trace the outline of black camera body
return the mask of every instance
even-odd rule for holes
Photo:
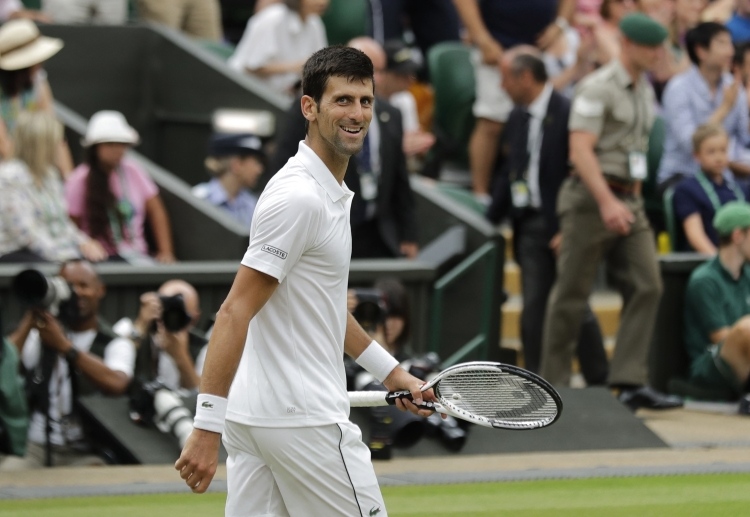
[[[46,310],[66,324],[77,322],[80,318],[80,314],[77,297],[74,291],[64,278],[60,276],[48,276],[36,269],[26,269],[17,274],[12,281],[11,289],[18,300],[29,307]]]
[[[192,320],[192,316],[188,312],[185,305],[184,299],[182,294],[178,294],[173,296],[159,296],[162,308],[162,315],[161,319],[166,330],[173,333],[181,331],[187,328]]]

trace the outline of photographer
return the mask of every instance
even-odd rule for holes
[[[79,466],[104,464],[103,459],[95,454],[91,438],[84,435],[76,403],[78,397],[96,392],[108,395],[120,395],[125,393],[132,377],[135,360],[135,349],[130,341],[116,337],[99,319],[98,310],[106,289],[90,262],[76,259],[65,263],[60,269],[59,276],[63,281],[51,307],[39,302],[26,311],[17,329],[8,338],[18,348],[27,376],[27,391],[32,412],[28,436],[27,453],[24,458],[7,457],[0,466],[0,470],[11,470],[49,466]],[[71,292],[62,294],[65,290],[66,282]],[[45,279],[39,272],[37,277]]]
[[[168,280],[155,292],[148,292],[141,295],[139,314],[133,322],[125,317],[115,324],[114,329],[117,334],[124,337],[130,337],[137,347],[136,378],[141,382],[158,381],[171,390],[176,391],[181,389],[196,390],[200,382],[199,370],[195,367],[208,340],[193,329],[200,317],[200,309],[198,293],[193,286],[182,280]]]
[[[136,375],[130,391],[130,417],[141,425],[154,425],[162,432],[174,435],[181,448],[192,429],[193,415],[192,410],[200,381],[200,373],[208,344],[206,338],[195,330],[195,325],[200,318],[199,297],[194,287],[184,280],[168,280],[155,292],[144,293],[140,299],[141,304],[138,316],[134,321],[125,318],[117,322],[114,328],[118,335],[130,338],[137,346]]]

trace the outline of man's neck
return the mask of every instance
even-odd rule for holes
[[[698,68],[700,73],[706,81],[713,91],[718,87],[721,80],[722,73],[722,69],[702,64]]]
[[[636,85],[639,81],[644,70],[643,70],[632,61],[628,56],[623,54],[620,59],[620,61],[630,77],[632,81],[633,85]]]
[[[87,331],[94,330],[98,328],[98,317],[94,316],[83,320],[82,321],[71,324],[68,327],[70,331],[75,332],[82,332]]]
[[[718,254],[719,259],[724,268],[726,269],[735,280],[739,279],[745,262],[745,258],[738,250],[735,245],[731,244],[720,248]]]
[[[331,147],[324,144],[318,139],[311,139],[309,133],[305,139],[305,143],[313,150],[326,166],[339,184],[343,183],[344,178],[350,157],[336,153]]]
[[[232,200],[236,198],[241,189],[241,185],[239,181],[235,175],[230,171],[228,171],[219,178],[219,181],[223,187],[229,199]]]
[[[538,100],[544,91],[546,83],[541,83],[539,84],[535,83],[529,92],[528,98],[528,102],[526,104],[527,109],[531,105]]]
[[[713,182],[720,185],[724,182],[723,174],[720,171],[718,174],[713,172],[709,172],[704,169],[702,169],[703,174]]]

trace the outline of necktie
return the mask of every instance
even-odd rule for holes
[[[523,109],[521,117],[521,123],[518,129],[517,135],[513,143],[513,147],[511,151],[511,165],[512,181],[519,180],[525,177],[530,161],[530,153],[528,147],[531,114],[527,111]]]

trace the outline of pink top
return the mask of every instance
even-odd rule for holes
[[[143,169],[134,162],[124,158],[116,171],[110,175],[109,187],[119,201],[126,201],[132,206],[133,216],[126,221],[128,230],[124,236],[120,236],[116,228],[113,232],[114,239],[117,245],[117,249],[100,239],[98,239],[110,255],[127,253],[133,251],[148,255],[148,247],[144,235],[144,226],[146,214],[146,202],[158,194],[158,187]],[[89,172],[89,165],[81,164],[71,174],[65,184],[65,195],[69,213],[71,217],[80,218],[82,228],[84,232],[88,233],[85,211],[86,180]]]

